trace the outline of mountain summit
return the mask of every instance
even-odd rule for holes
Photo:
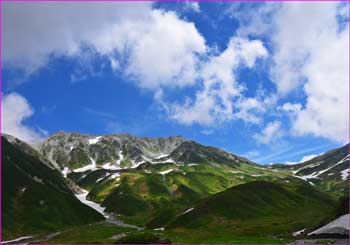
[[[158,138],[138,137],[127,134],[116,134],[99,136],[86,134],[74,133],[67,133],[60,131],[44,140],[39,147],[41,153],[45,156],[58,168],[62,170],[66,168],[70,170],[81,170],[96,169],[97,167],[115,170],[129,168],[134,168],[143,163],[173,163],[182,164],[201,163],[224,164],[230,165],[239,163],[254,164],[254,163],[244,158],[214,147],[208,147],[179,136],[175,136]]]

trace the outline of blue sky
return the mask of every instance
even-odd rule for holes
[[[181,2],[146,3],[3,3],[3,39],[2,130],[29,142],[37,141],[60,130],[93,134],[128,133],[140,136],[154,137],[180,135],[207,145],[220,147],[263,164],[274,162],[288,163],[297,162],[348,142],[348,90],[349,59],[348,5],[340,3],[212,3]]]

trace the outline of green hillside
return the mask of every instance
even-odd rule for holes
[[[231,228],[231,233],[243,235],[266,236],[275,234],[288,236],[293,232],[301,229],[313,227],[323,220],[333,215],[336,211],[337,204],[335,200],[327,195],[306,184],[292,183],[275,183],[263,181],[257,181],[236,186],[220,193],[201,200],[191,208],[178,215],[178,217],[165,228],[170,229],[180,228],[191,229],[224,229]]]
[[[66,185],[59,172],[50,168],[42,162],[34,155],[22,151],[20,147],[15,144],[10,143],[5,137],[2,137],[2,231],[2,239],[9,240],[13,238],[58,230],[68,226],[84,224],[96,222],[104,219],[101,215],[94,210],[84,205],[76,198],[72,192]]]
[[[117,214],[126,221],[140,225],[156,228],[165,224],[174,218],[177,213],[192,204],[201,199],[222,191],[233,186],[252,181],[260,180],[283,181],[288,174],[284,172],[274,172],[254,165],[242,164],[238,164],[234,166],[208,164],[204,163],[195,165],[179,165],[172,163],[152,164],[144,163],[136,169],[123,170],[117,177],[112,171],[102,170],[98,170],[88,174],[77,182],[81,186],[90,190],[88,197],[90,200],[101,203],[106,207],[106,211]],[[75,179],[77,176],[71,176]]]

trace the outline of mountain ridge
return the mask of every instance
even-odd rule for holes
[[[98,135],[74,133],[68,133],[61,131],[48,137],[39,146],[39,151],[58,167],[62,170],[66,167],[72,169],[82,167],[91,164],[95,165],[104,164],[109,164],[111,168],[117,169],[119,168],[136,167],[143,163],[147,162],[156,163],[161,161],[166,162],[176,162],[180,164],[200,162],[204,162],[233,164],[238,161],[256,165],[257,164],[245,158],[215,147],[202,145],[192,140],[186,139],[180,136],[159,137],[155,138],[147,137],[139,137],[128,134],[122,134]]]
[[[205,146],[178,136],[157,138],[138,137],[127,134],[117,135],[83,135],[79,133],[70,133],[60,132],[49,137],[38,150],[10,135],[3,135],[3,140],[9,139],[13,143],[4,144],[3,152],[11,150],[11,144],[18,148],[18,155],[23,156],[16,160],[22,164],[37,164],[29,159],[34,158],[53,172],[57,183],[61,183],[75,200],[73,193],[84,195],[83,203],[92,203],[99,206],[105,216],[114,217],[118,220],[150,230],[164,228],[170,232],[177,232],[177,224],[183,223],[181,216],[190,217],[200,209],[200,213],[189,220],[188,224],[193,221],[194,227],[202,223],[199,218],[206,213],[207,207],[197,205],[209,202],[209,207],[224,213],[207,217],[215,223],[211,226],[212,236],[216,234],[215,221],[225,225],[229,233],[232,224],[243,231],[243,226],[229,215],[226,210],[240,210],[239,200],[247,198],[250,210],[254,212],[251,227],[253,232],[257,232],[254,219],[259,220],[259,208],[255,207],[257,202],[267,205],[271,202],[281,203],[279,214],[288,215],[288,210],[295,205],[294,199],[305,200],[314,194],[313,202],[318,212],[326,218],[330,215],[337,200],[347,194],[348,183],[342,175],[345,170],[349,171],[347,148],[335,149],[328,154],[312,159],[305,165],[287,166],[283,168],[259,165],[244,158],[215,147]],[[282,232],[294,232],[302,226],[296,224],[292,227],[284,220],[279,220],[285,223],[285,229],[276,229]],[[41,182],[51,184],[38,175],[39,179],[32,177],[35,186]],[[274,221],[265,226],[267,232],[275,232]],[[331,204],[323,206],[319,203],[326,195]],[[311,218],[304,223],[310,230],[314,225]],[[226,211],[215,202],[216,198],[224,203]],[[305,204],[306,209],[300,209],[300,213],[315,209]],[[268,199],[265,194],[276,193],[275,198]],[[301,186],[304,191],[300,195],[295,189]],[[191,227],[180,225],[180,229],[188,229],[190,235]],[[230,198],[233,192],[237,196],[234,203]],[[9,161],[7,165],[16,165],[16,161]],[[334,171],[334,175],[328,175],[328,169]],[[288,198],[280,200],[278,193]],[[327,178],[318,178],[324,175],[322,171],[327,174]],[[50,159],[63,160],[52,163]],[[36,196],[36,202],[44,197]],[[311,175],[317,178],[305,178]],[[15,222],[21,222],[18,216]],[[324,212],[318,209],[327,208]],[[82,194],[78,190],[84,190]],[[21,231],[18,235],[24,235]]]

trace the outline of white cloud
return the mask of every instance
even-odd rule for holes
[[[59,55],[69,55],[76,54],[79,50],[80,45],[83,43],[98,45],[98,38],[109,32],[111,26],[121,23],[123,19],[136,20],[144,19],[151,9],[150,3],[111,3],[103,2],[95,3],[89,2],[85,3],[67,2],[46,2],[29,3],[7,2],[3,4],[3,60],[5,65],[24,69],[28,74],[47,64],[50,55],[54,54]],[[101,45],[98,49],[102,50]]]
[[[235,103],[236,107],[240,109],[239,110],[235,115],[236,118],[241,119],[246,122],[250,122],[252,123],[259,124],[261,121],[261,117],[255,113],[261,113],[265,112],[265,107],[264,109],[263,103],[256,98],[242,98]]]
[[[299,161],[300,163],[305,162],[314,158],[315,157],[319,156],[318,155],[312,154],[311,155],[307,155],[305,156]]]
[[[254,134],[253,137],[258,143],[264,144],[268,144],[274,141],[275,141],[283,136],[282,126],[281,122],[277,121],[272,121],[274,122],[269,122],[265,128],[263,129],[261,133]]]
[[[285,94],[301,85],[305,78],[309,78],[309,74],[305,73],[304,66],[315,61],[314,55],[320,52],[332,53],[327,48],[329,44],[337,40],[337,22],[336,17],[337,3],[321,3],[317,4],[311,3],[284,3],[274,17],[275,30],[272,39],[275,51],[273,58],[276,65],[271,70],[272,77],[277,86],[278,90],[281,94]],[[339,65],[339,62],[334,63]]]
[[[257,36],[264,35],[271,39],[273,65],[270,71],[272,79],[277,88],[279,99],[296,89],[302,89],[306,97],[306,104],[286,102],[280,109],[291,115],[293,133],[298,136],[308,134],[340,141],[347,141],[348,127],[348,58],[348,28],[339,30],[336,15],[346,16],[345,6],[334,3],[303,3],[265,4],[247,17],[237,11],[233,12],[242,25],[221,54],[215,55],[210,54],[211,48],[206,46],[205,40],[198,31],[193,23],[179,18],[174,12],[154,10],[151,3],[75,3],[71,2],[59,3],[25,3],[5,2],[3,12],[3,56],[5,66],[21,68],[30,73],[46,65],[51,55],[66,55],[84,58],[80,48],[83,43],[94,48],[99,55],[107,57],[108,62],[113,70],[120,71],[142,89],[147,89],[154,92],[154,98],[164,105],[171,119],[183,124],[190,125],[194,123],[209,126],[228,121],[238,119],[257,124],[262,123],[263,114],[268,113],[268,107],[275,104],[278,98],[274,95],[250,97],[244,97],[244,88],[236,79],[235,72],[238,66],[254,67],[256,59],[267,57],[267,51],[261,41],[246,39],[251,33]],[[163,101],[167,96],[167,88],[181,88],[191,86],[195,91],[192,97],[171,101]],[[86,72],[72,74],[72,80],[84,78]],[[200,11],[198,3],[189,3],[194,11]]]
[[[305,162],[314,158],[315,157],[316,157],[322,154],[322,153],[318,155],[313,154],[309,155],[307,155],[303,157],[298,161],[294,162],[290,162],[289,160],[289,162],[285,162],[284,164],[289,165],[294,165],[296,164]]]
[[[293,103],[295,104],[288,102],[284,104],[280,107],[278,108],[280,109],[287,112],[291,113],[295,115],[295,114],[300,112],[302,105],[298,103]]]
[[[110,59],[110,63],[111,67],[113,70],[114,71],[118,70],[119,68],[120,70],[120,65],[118,61],[119,60],[114,59],[116,58],[111,57]]]
[[[200,84],[200,89],[195,92],[194,98],[187,98],[183,104],[178,102],[169,104],[165,103],[170,118],[180,123],[189,125],[195,123],[210,125],[217,120],[222,122],[236,118],[256,123],[259,120],[249,114],[259,111],[258,105],[253,105],[254,98],[246,99],[241,93],[243,89],[236,81],[234,71],[240,64],[252,69],[257,58],[263,58],[267,56],[267,51],[260,41],[236,38],[231,39],[226,50],[217,56],[210,56],[210,49],[206,46],[205,41],[193,23],[180,19],[174,12],[152,9],[151,4],[98,3],[5,3],[4,14],[4,34],[5,65],[14,66],[25,69],[30,73],[47,64],[50,55],[66,55],[81,59],[82,67],[86,62],[86,69],[81,69],[71,75],[72,81],[84,80],[90,74],[99,74],[91,68],[89,61],[89,54],[84,54],[80,48],[82,44],[86,44],[94,48],[95,54],[106,56],[112,69],[120,71],[142,89],[148,89],[155,93],[155,99],[159,101],[166,96],[164,90],[170,88],[178,88]],[[199,11],[199,3],[190,3],[191,9]],[[234,109],[234,100],[237,100],[237,107]]]
[[[186,8],[193,11],[197,13],[201,12],[200,7],[198,2],[185,2],[185,7],[186,5],[185,9]]]
[[[126,71],[126,74],[136,77],[138,85],[142,87],[155,90],[162,86],[171,87],[179,86],[181,87],[195,84],[197,73],[196,68],[199,62],[198,55],[206,52],[205,40],[199,33],[193,24],[179,19],[175,13],[171,12],[162,12],[154,9],[147,24],[140,25],[136,25],[130,28],[136,32],[134,37],[126,41],[134,44],[126,51],[131,53],[128,60],[129,64]],[[120,34],[121,32],[117,29],[116,35]]]
[[[348,141],[348,119],[349,63],[348,57],[349,49],[348,14],[349,3],[329,2],[318,3],[296,2],[287,2],[289,3],[275,4],[267,3],[251,10],[251,6],[247,5],[250,9],[242,12],[238,7],[229,8],[233,17],[238,19],[241,25],[237,32],[241,36],[263,36],[271,40],[272,56],[272,65],[270,69],[270,76],[277,89],[277,95],[279,99],[287,97],[290,92],[295,91],[306,97],[306,103],[302,104],[300,102],[286,103],[280,108],[288,113],[292,123],[291,131],[295,136],[310,135],[327,138],[334,141],[343,142]],[[339,25],[340,18],[343,18],[343,23]]]
[[[263,120],[265,112],[266,113],[276,104],[277,100],[276,96],[274,94],[270,94],[268,97],[263,90],[258,90],[255,97],[254,98],[248,97],[242,97],[238,100],[236,101],[235,105],[237,109],[237,111],[235,114],[235,118],[241,119],[246,122],[254,123],[255,124],[260,124]]]
[[[293,120],[292,130],[297,135],[305,135],[309,134],[334,140],[340,142],[348,141],[348,117],[348,97],[349,85],[348,81],[349,67],[348,55],[349,51],[349,37],[348,26],[339,32],[337,17],[339,7],[338,3],[289,3],[283,5],[276,17],[278,28],[277,33],[273,39],[277,46],[274,58],[276,65],[272,71],[275,82],[280,93],[287,93],[304,83],[303,88],[307,98],[305,106],[301,108],[297,105],[292,108],[296,114]]]
[[[37,142],[37,141],[41,140],[44,135],[46,131],[42,129],[39,129],[39,132],[36,130],[25,125],[24,123],[25,119],[26,119],[33,115],[34,111],[26,99],[20,95],[16,93],[9,93],[11,94],[4,95],[2,99],[1,107],[2,113],[2,132],[8,134],[9,134],[29,143]]]
[[[226,11],[231,17],[239,21],[239,27],[236,32],[238,36],[245,37],[250,35],[259,36],[267,35],[272,32],[273,28],[274,28],[273,24],[273,20],[271,17],[280,7],[281,3],[271,2],[266,4],[262,4],[258,5],[255,3],[245,3],[238,4],[232,4]]]
[[[165,12],[153,9],[149,3],[135,3],[131,4],[121,3],[39,3],[4,3],[4,65],[25,69],[29,74],[47,64],[50,55],[66,55],[81,58],[83,63],[85,57],[80,48],[83,43],[95,48],[97,54],[109,57],[111,68],[114,70],[122,68],[129,77],[133,78],[139,87],[156,90],[163,86],[183,86],[194,85],[196,78],[196,68],[198,60],[198,55],[206,51],[205,41],[192,23],[182,20],[173,12]],[[121,67],[118,57],[126,62],[126,67]]]
[[[255,109],[259,106],[254,98],[247,99],[242,96],[243,87],[236,81],[235,71],[239,65],[242,65],[251,68],[254,66],[256,59],[267,57],[267,51],[261,42],[257,40],[250,40],[233,37],[230,41],[226,50],[216,56],[210,57],[207,63],[203,64],[200,70],[200,77],[202,80],[202,87],[196,93],[194,99],[187,98],[183,104],[176,103],[167,106],[171,118],[180,123],[188,125],[195,123],[203,125],[210,125],[214,123],[219,123],[234,119],[248,119],[248,110]],[[237,108],[235,108],[235,102],[237,102]],[[255,122],[252,119],[250,121]]]

